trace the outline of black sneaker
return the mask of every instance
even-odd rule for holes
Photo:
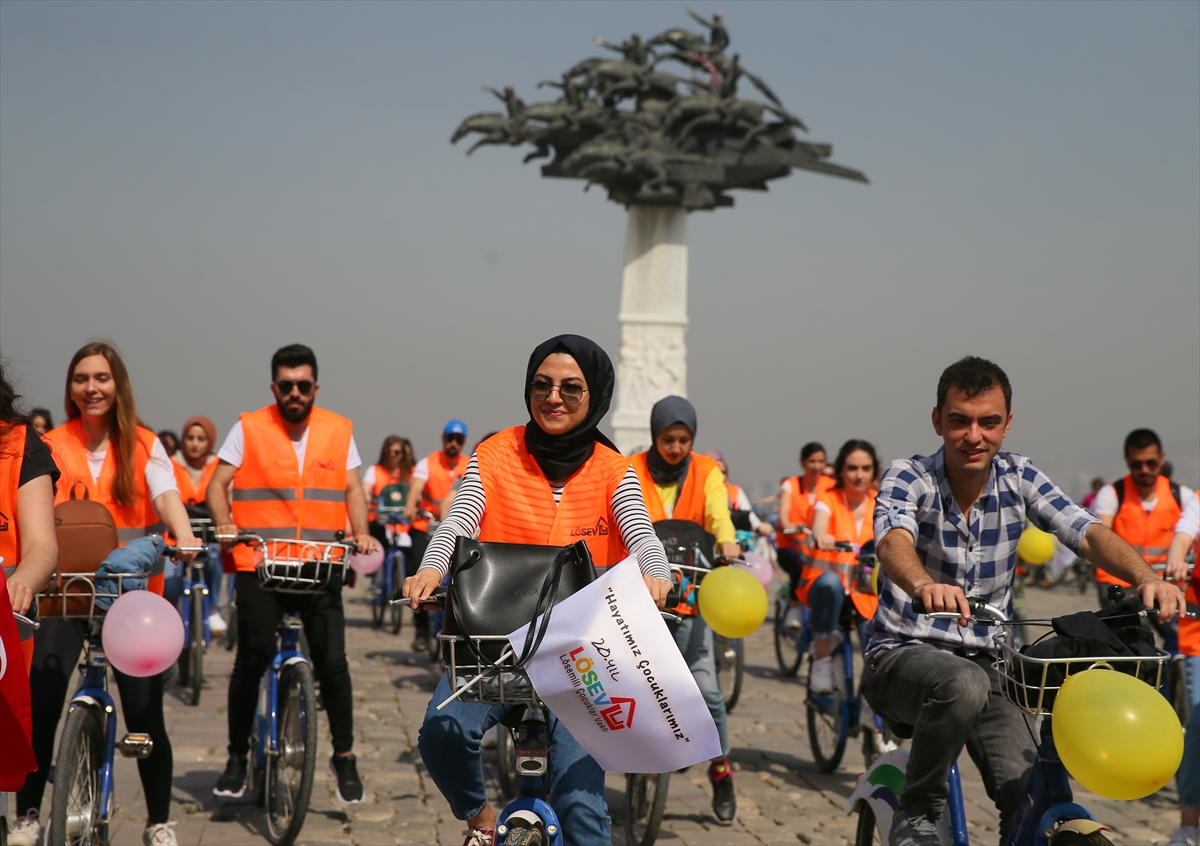
[[[901,808],[894,814],[889,836],[889,841],[896,846],[937,846],[941,842],[938,835],[936,819],[922,814],[910,813]]]
[[[231,755],[228,760],[224,771],[218,779],[213,789],[214,796],[232,798],[239,798],[243,796],[245,791],[245,783],[247,772],[247,757]]]
[[[346,804],[355,804],[363,802],[364,789],[356,767],[356,757],[351,754],[344,756],[333,755],[331,759],[331,767],[336,777],[336,792],[339,802]]]
[[[417,632],[411,644],[411,650],[414,652],[425,652],[428,648],[428,636],[422,632]]]
[[[733,785],[732,772],[727,760],[722,760],[711,765],[709,775],[713,788],[713,796],[712,807],[715,818],[721,825],[731,825],[736,815],[736,798]]]

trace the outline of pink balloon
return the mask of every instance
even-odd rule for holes
[[[742,568],[751,573],[766,589],[770,589],[775,577],[774,569],[767,559],[753,552],[745,552],[743,556],[746,563]]]
[[[384,558],[384,553],[382,549],[376,549],[375,551],[367,554],[362,554],[356,553],[349,556],[348,563],[349,567],[359,573],[365,575],[370,575],[377,571],[382,566]]]
[[[128,675],[138,677],[152,676],[162,672],[179,658],[184,642],[184,628],[179,612],[164,598],[146,590],[134,590],[122,595],[113,603],[104,620],[102,631],[102,644],[107,657],[112,666]]]

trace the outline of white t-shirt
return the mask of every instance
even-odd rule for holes
[[[1184,510],[1175,528],[1176,533],[1183,532],[1195,539],[1200,533],[1200,498],[1194,495],[1184,501]]]
[[[244,458],[244,435],[240,418],[232,427],[218,454],[218,458],[237,468],[242,465]],[[309,430],[307,426],[304,433],[299,441],[291,441],[299,466],[303,468],[305,457]],[[354,438],[351,436],[347,458],[346,471],[356,470],[362,463]]]
[[[428,457],[424,457],[417,462],[414,468],[411,478],[414,480],[418,479],[428,481],[429,477],[429,472]]]
[[[171,460],[166,453],[161,441],[155,439],[151,447],[150,454],[144,473],[152,502],[165,492],[178,489]],[[94,483],[98,483],[108,449],[97,452],[87,451],[87,458],[90,472]]]
[[[1110,516],[1115,516],[1118,510],[1117,494],[1114,485],[1110,484],[1105,486],[1098,491],[1090,509],[1097,517]],[[1191,499],[1195,499],[1195,495],[1188,487],[1180,485],[1180,503],[1185,504]],[[1157,495],[1149,501],[1141,500],[1142,506],[1147,513],[1151,512],[1157,504]]]
[[[373,488],[375,482],[376,472],[376,465],[372,464],[367,469],[363,475],[361,480],[364,486],[368,488]]]

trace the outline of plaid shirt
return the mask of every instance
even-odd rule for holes
[[[1017,544],[1027,522],[1052,534],[1078,555],[1087,529],[1098,519],[1072,501],[1024,456],[1002,451],[995,456],[987,485],[966,516],[953,498],[945,473],[943,449],[932,455],[892,461],[882,480],[874,514],[875,540],[879,541],[893,528],[905,528],[916,540],[916,551],[930,577],[940,583],[959,585],[968,597],[981,599],[1012,614],[1012,583],[1017,563]],[[880,572],[878,611],[869,625],[868,652],[917,641],[968,653],[991,650],[993,629],[970,626],[962,629],[955,620],[926,620],[913,612],[911,597]]]

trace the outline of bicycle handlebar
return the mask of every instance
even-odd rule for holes
[[[430,598],[420,603],[424,606],[435,607],[444,607],[448,590],[444,587],[440,586],[433,591]],[[389,600],[389,604],[406,605],[411,605],[412,600],[402,596],[402,588],[395,590]],[[678,604],[680,600],[678,591],[674,587],[667,593],[666,605],[670,607]],[[682,618],[672,612],[660,610],[660,614],[667,619],[677,622]]]

